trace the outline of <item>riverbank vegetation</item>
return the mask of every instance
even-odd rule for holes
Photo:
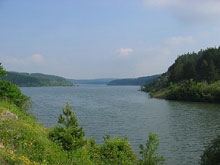
[[[197,101],[202,102],[219,102],[220,100],[220,47],[218,48],[209,48],[205,50],[202,50],[197,53],[189,53],[179,56],[176,60],[174,64],[169,67],[168,71],[160,76],[157,80],[152,83],[142,86],[142,90],[150,93],[150,96],[159,98],[163,98],[173,100]]]

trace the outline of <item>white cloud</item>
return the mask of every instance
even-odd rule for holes
[[[131,48],[121,48],[119,54],[122,56],[126,56],[130,55],[133,51],[133,49]]]
[[[147,7],[151,7],[168,8],[170,12],[171,11],[175,13],[174,14],[180,18],[185,21],[194,21],[219,19],[220,13],[220,0],[143,0],[145,4]]]

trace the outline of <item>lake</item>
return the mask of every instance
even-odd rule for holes
[[[57,124],[57,117],[60,114],[67,101],[73,107],[79,122],[82,125],[86,132],[86,137],[95,137],[97,143],[103,143],[103,136],[107,135],[124,137],[128,137],[129,141],[132,145],[137,154],[138,153],[140,144],[145,144],[150,132],[155,133],[159,136],[160,144],[158,153],[166,158],[166,164],[173,165],[180,165],[199,164],[200,156],[208,142],[219,134],[220,134],[220,104],[213,104],[197,103],[170,101],[158,99],[153,99],[149,98],[147,93],[141,92],[139,91],[140,87],[134,86],[80,86],[78,87],[29,87],[21,88],[23,93],[31,97],[33,104],[33,108],[32,113],[35,115],[39,122],[48,127],[52,127]]]

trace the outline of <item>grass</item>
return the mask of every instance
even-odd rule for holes
[[[90,161],[86,150],[82,148],[71,153],[64,151],[61,146],[59,146],[48,139],[48,132],[49,130],[45,128],[37,122],[30,116],[13,104],[9,103],[6,101],[0,101],[0,116],[3,111],[9,111],[18,116],[18,120],[9,119],[7,120],[0,120],[0,145],[4,147],[0,147],[0,164],[26,164],[24,165],[47,164],[94,164]]]

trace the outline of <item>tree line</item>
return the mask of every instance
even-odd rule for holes
[[[193,52],[194,53],[188,53],[180,56],[176,59],[174,64],[169,67],[167,74],[170,82],[179,82],[185,80],[193,79],[198,82],[201,81],[206,81],[209,83],[213,82],[220,79],[220,47],[218,48],[209,48],[205,50],[202,50],[197,53]]]

